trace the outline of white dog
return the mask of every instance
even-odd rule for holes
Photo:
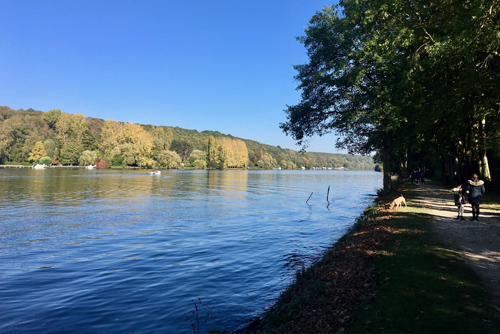
[[[389,209],[391,209],[392,210],[395,206],[397,210],[397,208],[402,206],[402,204],[404,204],[406,208],[407,206],[406,201],[404,197],[401,194],[401,196],[393,200],[391,204],[390,205]]]

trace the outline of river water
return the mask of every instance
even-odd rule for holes
[[[382,174],[368,171],[163,171],[162,176],[153,176],[144,171],[0,169],[0,333],[180,333],[207,332],[211,329],[231,331],[241,327],[273,304],[279,295],[292,281],[296,271],[317,261],[352,225],[382,185]],[[329,207],[325,197],[331,184]]]

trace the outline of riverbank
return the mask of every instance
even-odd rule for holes
[[[45,166],[45,168],[50,169],[84,169],[87,167],[85,166]],[[29,164],[31,165],[0,165],[0,168],[33,168],[33,164]]]
[[[408,207],[392,211],[388,209],[388,205],[396,195],[380,198],[375,205],[366,210],[351,232],[342,238],[320,263],[297,275],[296,283],[284,292],[273,309],[266,313],[265,317],[252,323],[239,332],[252,333],[268,333],[272,332],[291,333],[379,332],[392,333],[406,332],[451,333],[496,333],[500,327],[500,305],[495,305],[498,285],[494,272],[500,275],[500,252],[497,231],[500,225],[500,206],[487,202],[482,206],[484,214],[480,223],[453,221],[456,213],[451,194],[447,188],[430,182],[418,186],[409,184],[400,189],[407,199]],[[487,263],[489,276],[478,276]],[[474,238],[467,238],[471,230],[475,231]],[[477,246],[467,244],[467,239]]]
[[[85,169],[88,167],[86,166],[61,166],[57,165],[59,166],[47,166],[44,168],[53,169]],[[33,168],[33,164],[28,164],[30,165],[0,165],[0,168]],[[145,169],[147,168],[137,167],[121,167],[112,166],[105,168],[108,169]]]

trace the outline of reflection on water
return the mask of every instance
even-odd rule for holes
[[[152,176],[146,171],[0,169],[0,280],[0,333],[69,332],[89,333],[168,332],[188,333],[192,331],[186,317],[193,309],[193,300],[200,298],[211,311],[202,330],[234,330],[272,304],[281,291],[291,282],[296,271],[313,263],[351,226],[355,219],[370,202],[370,197],[381,185],[381,174],[372,172],[293,171],[164,171],[161,176]],[[329,184],[331,205],[327,208],[326,193]],[[312,191],[308,206],[305,202]]]

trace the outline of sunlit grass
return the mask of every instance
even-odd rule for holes
[[[355,333],[499,333],[500,323],[500,315],[491,304],[477,276],[467,264],[461,253],[452,249],[437,241],[431,229],[433,217],[426,207],[416,207],[413,201],[408,208],[399,208],[388,214],[380,209],[386,205],[381,203],[366,210],[351,231],[339,240],[338,244],[313,268],[299,272],[294,285],[283,293],[275,308],[267,314],[257,333],[280,332],[300,332],[306,327],[299,327],[301,323],[314,324],[316,327],[307,327],[310,332],[329,332],[329,328]],[[353,288],[352,281],[341,283],[337,280],[332,283],[322,281],[321,268],[328,268],[332,271],[342,272],[338,265],[331,266],[330,260],[337,249],[340,255],[345,250],[351,247],[350,240],[364,240],[367,244],[381,237],[369,233],[374,226],[380,227],[391,233],[387,243],[382,243],[380,248],[359,247],[375,257],[375,276],[376,285],[359,295],[348,300],[347,305],[355,300],[361,303],[352,318],[340,308],[324,301],[326,297],[333,299],[340,298],[338,292],[345,289],[354,293],[358,288]],[[366,267],[356,268],[355,264],[360,258],[353,258],[344,271],[360,270],[361,273]],[[353,323],[348,326],[342,319],[353,319]],[[338,283],[337,290],[328,289]],[[311,308],[317,313],[311,314]]]

